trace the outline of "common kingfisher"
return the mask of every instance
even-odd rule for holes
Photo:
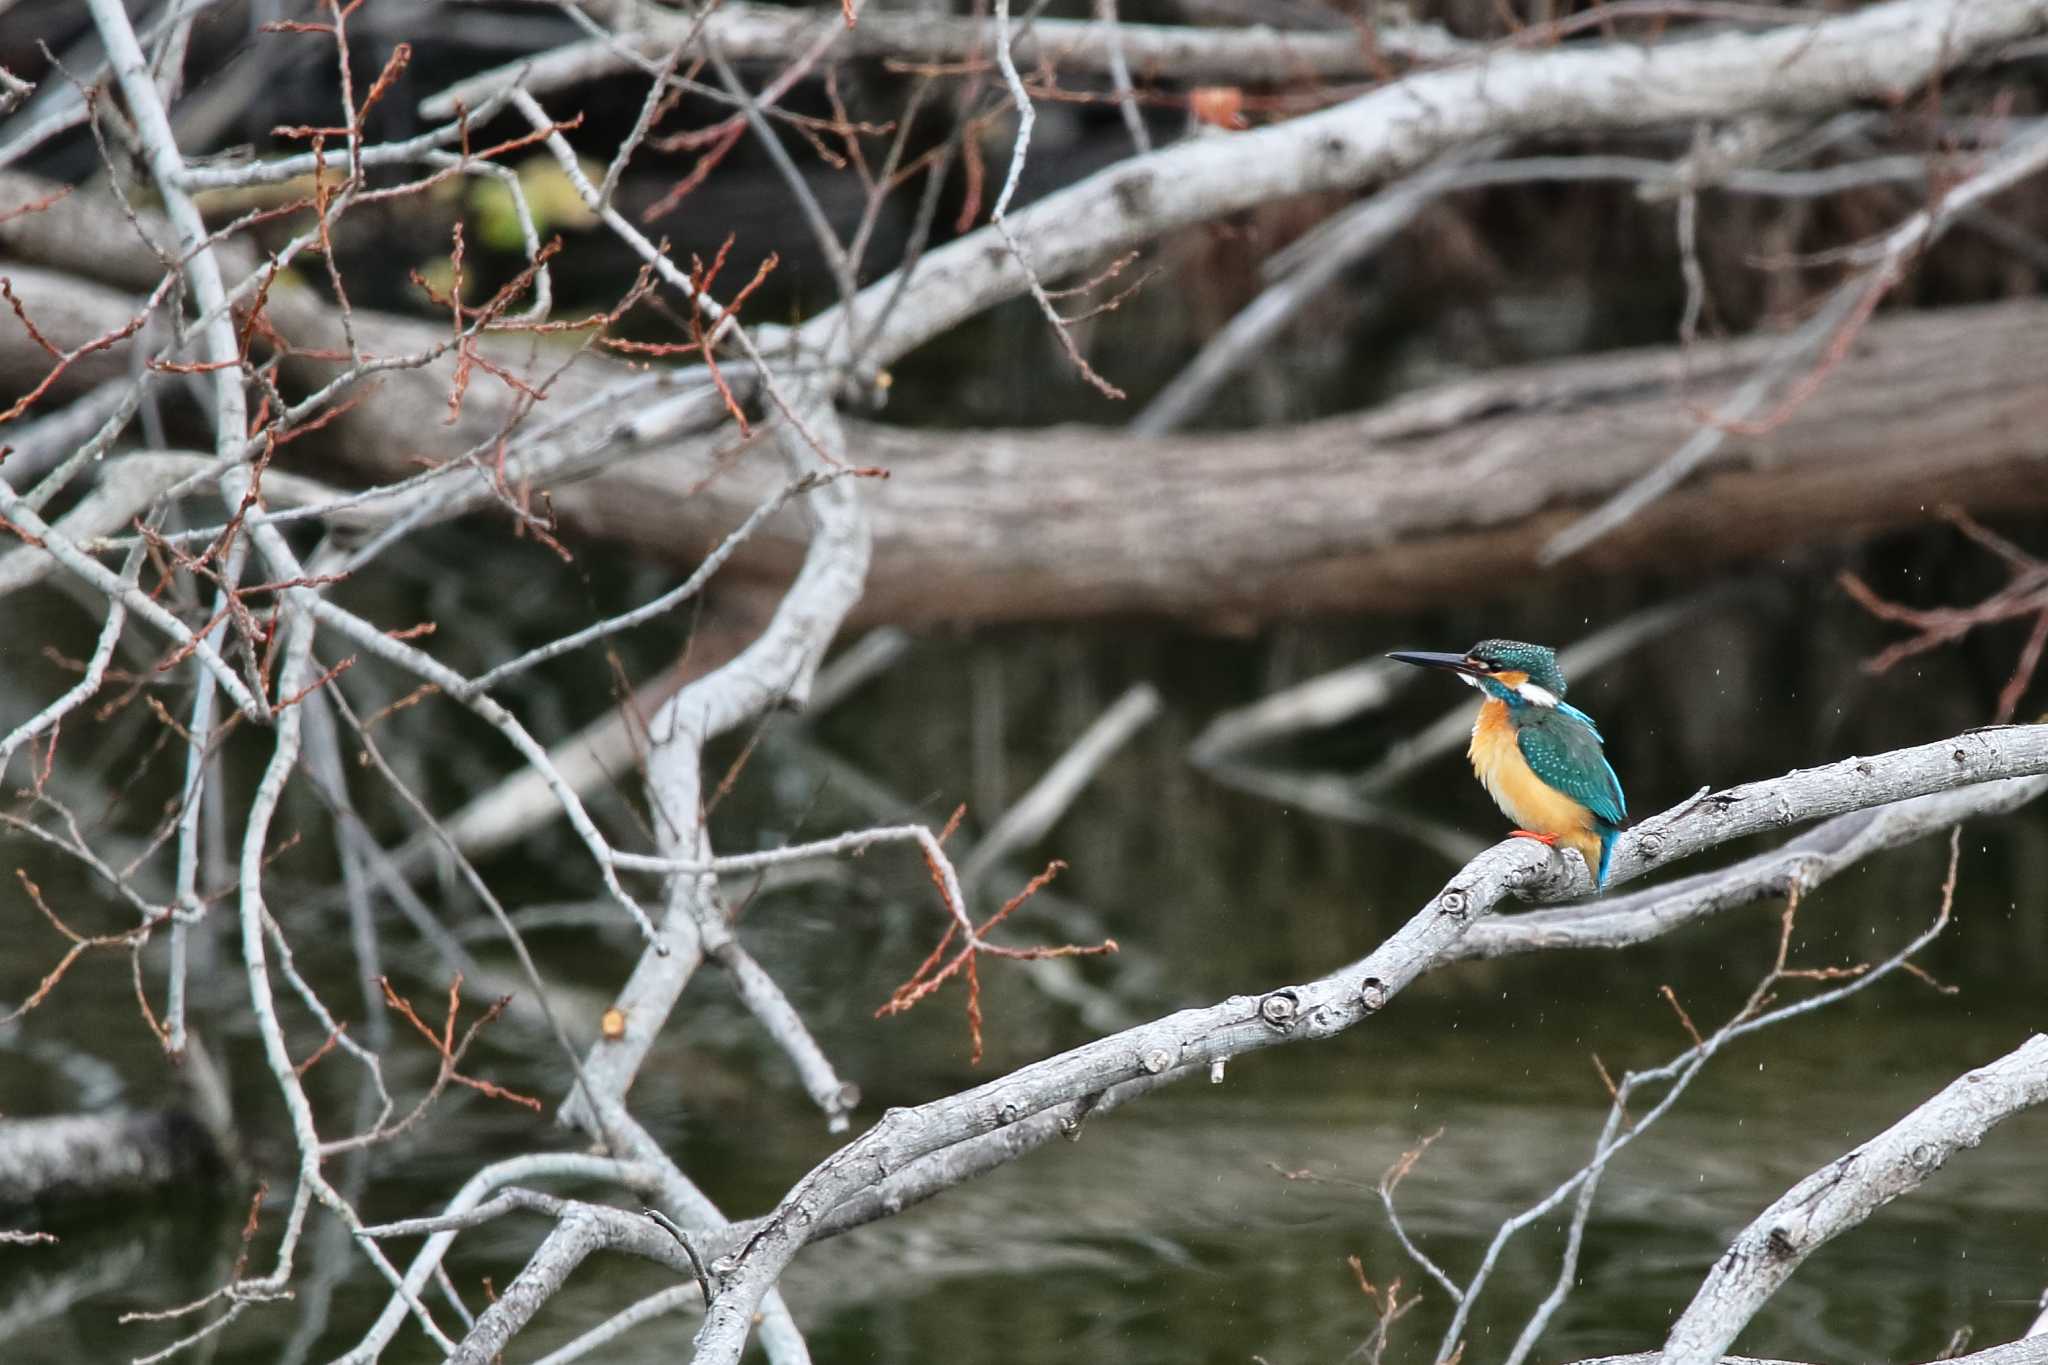
[[[1563,701],[1567,686],[1551,648],[1522,642],[1494,639],[1480,642],[1464,653],[1394,652],[1388,657],[1414,665],[1448,670],[1487,695],[1474,724],[1468,753],[1478,778],[1503,812],[1520,826],[1513,834],[1578,850],[1599,887],[1605,884],[1614,843],[1627,817],[1621,784],[1602,751],[1603,739],[1590,716]]]

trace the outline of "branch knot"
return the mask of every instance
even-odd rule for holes
[[[1292,989],[1282,989],[1266,996],[1260,1003],[1259,1014],[1266,1023],[1278,1031],[1285,1032],[1293,1027],[1298,1018],[1299,998]]]

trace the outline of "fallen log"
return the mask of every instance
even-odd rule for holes
[[[1822,387],[1771,431],[1734,438],[1700,474],[1564,566],[1539,569],[1536,553],[1553,534],[1666,458],[1761,356],[1762,341],[1638,351],[1507,371],[1419,393],[1363,413],[1272,430],[1148,439],[1086,427],[944,433],[847,422],[852,458],[891,469],[890,480],[869,487],[876,549],[858,620],[910,624],[1165,614],[1232,628],[1303,615],[1398,609],[1603,573],[1775,559],[1800,546],[1846,543],[1924,519],[1943,502],[2003,515],[2048,506],[2048,373],[2037,362],[2048,302],[2027,301],[1895,316],[1871,324]],[[745,462],[705,488],[701,456],[664,453],[629,462],[557,494],[556,507],[578,530],[624,541],[651,555],[675,554],[679,526],[704,534],[733,524],[776,486],[766,462]],[[802,526],[792,516],[749,544],[730,572],[789,575],[802,552]]]
[[[1844,544],[1923,519],[1940,503],[1998,515],[2048,508],[2048,374],[2036,362],[2048,301],[2026,300],[1881,317],[1868,325],[1816,390],[1773,425],[1735,437],[1694,477],[1564,565],[1540,569],[1536,552],[1556,532],[1666,459],[1768,353],[1770,337],[1633,351],[1502,371],[1429,389],[1364,412],[1271,430],[1148,438],[1088,427],[942,432],[847,421],[850,458],[893,474],[868,484],[876,551],[857,622],[923,624],[1167,615],[1229,630],[1305,615],[1398,609],[1605,574],[1772,560],[1803,546]],[[620,542],[651,558],[691,564],[783,484],[775,461],[730,453],[723,433],[602,455],[595,475],[555,487],[552,504],[569,536]],[[378,391],[335,423],[335,441],[288,453],[332,480],[337,459],[365,484],[396,480],[496,436],[512,413],[513,393],[497,383],[472,384],[457,422],[447,423],[452,356],[377,376]],[[12,270],[15,290],[69,345],[127,322],[155,261],[92,232],[86,207],[66,200],[0,228],[0,242],[32,264]],[[795,506],[767,524],[727,565],[728,580],[781,583],[795,573],[809,530]],[[275,290],[270,314],[299,347],[332,348],[342,340],[337,318],[310,290]],[[354,333],[368,352],[420,353],[448,340],[445,325],[357,309]],[[594,400],[632,372],[589,356],[555,378],[537,417]],[[0,388],[28,387],[49,360],[18,328],[0,328]],[[493,359],[527,375],[551,375],[566,355],[517,337],[493,341]],[[77,388],[130,361],[119,346],[78,366]],[[333,364],[301,357],[293,366],[304,385],[331,378]],[[12,175],[0,197],[25,200],[39,183]]]

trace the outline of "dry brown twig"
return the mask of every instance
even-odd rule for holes
[[[133,961],[137,996],[144,1022],[159,1041],[165,1038],[164,1029],[155,1016],[142,989],[140,954],[156,928],[170,920],[170,910],[160,911],[136,928],[114,934],[93,936],[82,935],[70,928],[46,901],[39,885],[31,879],[24,868],[16,868],[16,874],[29,900],[50,924],[71,944],[54,968],[45,974],[34,991],[17,1007],[0,1018],[0,1025],[10,1024],[44,1003],[76,962],[88,951],[95,948],[127,948]]]
[[[378,977],[388,1007],[405,1019],[435,1050],[440,1059],[439,1072],[427,1099],[421,1102],[421,1109],[451,1081],[490,1097],[505,1100],[538,1113],[543,1108],[539,1099],[512,1091],[493,1082],[462,1074],[457,1068],[461,1059],[483,1029],[497,1020],[509,1002],[510,997],[500,997],[487,1007],[484,1014],[470,1024],[458,1042],[454,1030],[460,1004],[461,975],[458,971],[451,979],[445,1017],[438,1033],[422,1020],[408,1000],[398,994],[386,977]]]
[[[150,318],[169,293],[175,278],[168,275],[139,310],[125,324],[68,348],[60,347],[38,329],[8,278],[0,277],[0,292],[33,342],[50,356],[55,362],[39,381],[0,414],[0,425],[14,421],[41,399],[66,371],[83,358],[112,348],[136,334]],[[0,521],[0,528],[12,530],[4,521]]]
[[[1398,1320],[1423,1300],[1419,1292],[1403,1300],[1400,1296],[1403,1280],[1398,1276],[1384,1286],[1376,1286],[1366,1275],[1361,1258],[1354,1253],[1346,1258],[1360,1289],[1374,1309],[1376,1317],[1373,1331],[1349,1359],[1363,1360],[1368,1365],[1380,1365],[1390,1341],[1391,1329]]]
[[[2009,723],[2038,670],[2048,643],[2048,564],[1986,528],[1958,507],[1942,508],[1942,516],[1967,537],[2002,560],[2009,570],[2008,581],[1999,591],[1972,606],[1924,609],[1910,607],[1882,598],[1855,573],[1844,570],[1837,580],[1842,589],[1875,617],[1913,629],[1914,635],[1891,645],[1863,665],[1866,672],[1879,676],[1904,660],[1956,642],[1980,627],[2032,617],[2032,628],[2021,649],[2013,671],[1999,694],[1995,723]]]
[[[982,953],[1013,960],[1035,960],[1114,953],[1119,947],[1113,938],[1092,946],[1071,944],[1018,948],[988,942],[985,936],[1066,868],[1066,864],[1056,858],[978,927],[971,922],[960,894],[958,879],[939,847],[958,827],[965,814],[965,805],[958,807],[938,836],[920,841],[929,875],[949,914],[949,925],[938,943],[916,969],[874,1013],[877,1019],[906,1012],[963,971],[967,985],[966,1013],[971,1039],[970,1062],[977,1065],[984,1057],[978,962]],[[946,956],[957,935],[965,941],[950,958]]]
[[[269,1182],[261,1181],[252,1195],[248,1211],[241,1229],[238,1250],[231,1269],[220,1287],[196,1300],[162,1310],[134,1310],[122,1313],[116,1320],[123,1325],[138,1322],[173,1321],[199,1311],[225,1297],[232,1298],[241,1282],[248,1263],[251,1245],[260,1225],[263,1206],[269,1192]]]

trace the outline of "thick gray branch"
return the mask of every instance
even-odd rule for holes
[[[1498,592],[1502,583],[1535,580],[1539,546],[1584,509],[1639,476],[1695,427],[1690,404],[1715,405],[1767,352],[1766,340],[1651,349],[1516,369],[1422,391],[1365,412],[1262,431],[1150,439],[1085,427],[934,433],[848,421],[849,459],[890,467],[894,477],[867,490],[877,548],[859,619],[907,623],[1074,618],[1152,612],[1241,625],[1313,612],[1401,611]],[[1870,324],[1828,383],[1768,436],[1731,438],[1716,469],[1700,473],[1575,561],[1574,573],[1778,560],[1789,546],[1832,541],[1923,521],[1935,502],[2005,511],[2048,506],[2037,414],[2048,407],[2048,372],[2031,363],[2048,304],[2028,301],[1891,317]],[[701,491],[702,465],[677,451],[558,492],[561,514],[657,556],[675,556],[679,524],[720,534],[776,489],[779,472],[742,467]],[[730,572],[786,579],[802,553],[801,531],[771,525],[737,554]]]
[[[632,68],[626,52],[652,64],[698,31],[729,60],[782,60],[807,51],[833,29],[835,56],[936,64],[994,60],[993,25],[986,20],[930,14],[867,13],[849,30],[836,7],[788,8],[738,3],[722,5],[702,21],[692,14],[642,9],[632,32],[611,43],[594,40],[565,47],[473,76],[425,100],[419,110],[429,120],[452,117],[458,100],[473,107],[515,83],[538,93]],[[1439,29],[1416,25],[1377,25],[1371,45],[1353,33],[1291,33],[1272,29],[1123,24],[1117,27],[1124,59],[1137,75],[1175,80],[1261,84],[1364,79],[1379,75],[1372,58],[1442,60],[1467,49]],[[1099,25],[1085,20],[1038,18],[1013,25],[1012,51],[1019,67],[1035,68],[1043,62],[1068,75],[1108,75],[1115,59]]]
[[[582,1262],[597,1251],[617,1244],[618,1223],[588,1206],[577,1203],[559,1219],[535,1253],[466,1334],[450,1360],[461,1365],[484,1365],[499,1358],[506,1344],[561,1287]]]
[[[1960,1356],[1937,1360],[1936,1365],[2048,1365],[2048,1340],[2023,1339]],[[1573,1365],[1659,1365],[1663,1358],[1660,1352],[1642,1352],[1625,1355],[1580,1360]],[[1729,1355],[1722,1357],[1719,1365],[1803,1365],[1803,1363]]]
[[[2036,800],[2048,786],[2048,778],[2038,776],[1978,784],[1838,816],[1778,847],[1728,867],[1665,883],[1628,895],[1603,897],[1588,903],[1483,920],[1458,944],[1453,960],[1499,957],[1555,949],[1612,949],[1647,941],[1708,916],[1768,899],[1810,890],[1878,851],[1911,842],[1972,819],[2004,814]]]
[[[1808,890],[1875,852],[1948,828],[1965,819],[2007,812],[2035,798],[2048,784],[2048,776],[1980,784],[1840,816],[1778,849],[1723,870],[1663,885],[1633,895],[1553,910],[1480,918],[1440,966],[1464,959],[1567,947],[1620,947],[1654,938],[1704,915],[1787,893],[1794,883]],[[1059,1136],[1078,1138],[1083,1123],[1168,1083],[1202,1073],[1202,1067],[1187,1067],[1124,1082],[1101,1093],[1070,1101],[927,1155],[835,1207],[820,1223],[814,1241],[894,1215],[953,1186],[1019,1158]],[[735,1249],[766,1222],[756,1219],[699,1232],[701,1253],[712,1260]],[[1657,1357],[1652,1353],[1624,1359],[1650,1365]],[[1988,1353],[1983,1365],[1998,1365],[1998,1358]]]
[[[1715,1365],[1746,1324],[1813,1251],[1932,1176],[1957,1150],[1978,1145],[1990,1128],[2019,1111],[2048,1100],[2048,1034],[2035,1034],[2011,1053],[1960,1078],[1883,1133],[1807,1177],[1767,1209],[1734,1240],[1670,1333],[1662,1358],[1665,1365]]]

